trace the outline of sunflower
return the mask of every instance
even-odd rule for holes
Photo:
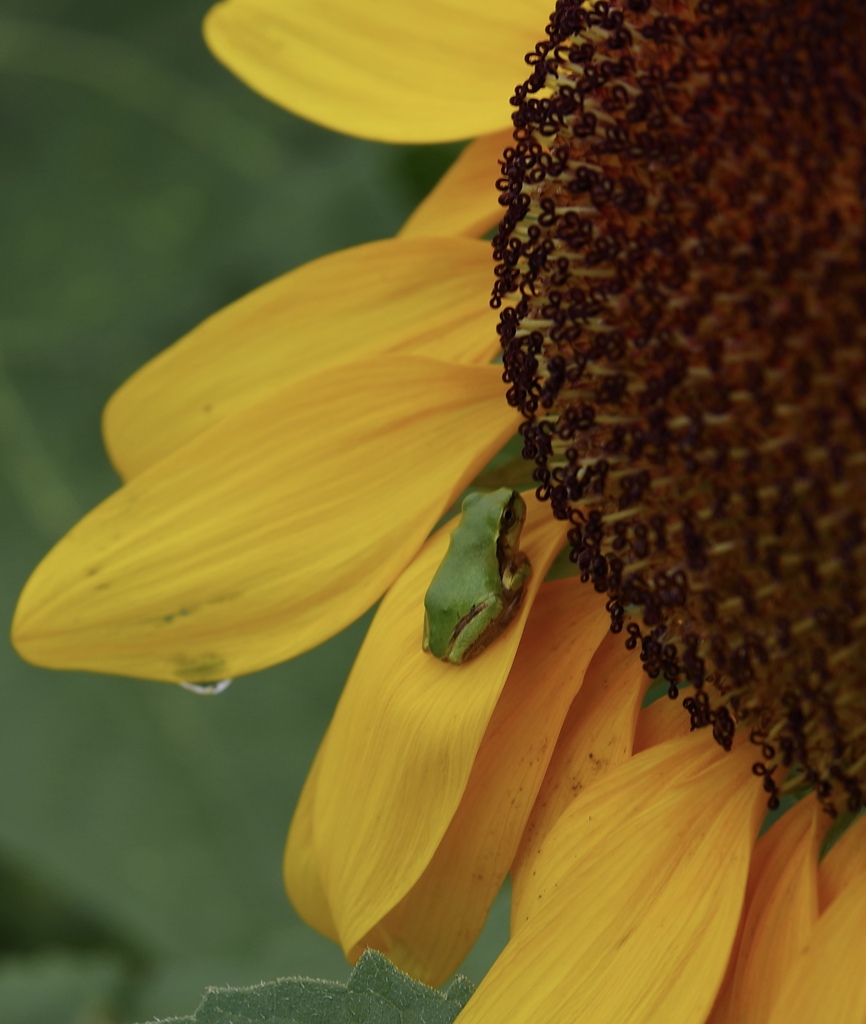
[[[302,794],[286,847],[286,887],[302,914],[354,957],[371,944],[426,981],[444,979],[471,946],[505,873],[513,874],[512,939],[460,1018],[470,1021],[655,1020],[863,1020],[866,991],[859,965],[866,905],[863,817],[821,858],[831,816],[859,812],[866,778],[866,688],[862,683],[866,265],[863,208],[866,19],[853,1],[643,0],[511,4],[229,0],[210,11],[205,34],[218,57],[264,96],[334,129],[394,142],[477,137],[396,239],[315,262],[217,314],[123,387],[106,411],[107,447],[128,483],[58,544],[26,586],[15,623],[19,650],[40,663],[203,683],[284,659],[321,641],[385,593]],[[429,530],[519,425],[541,502],[531,507],[523,545],[535,569],[518,619],[479,659],[455,669],[421,652],[419,610],[450,530]],[[479,236],[499,220],[491,322]],[[558,549],[567,539],[579,577],[541,583]],[[684,701],[641,705],[650,675]],[[794,804],[758,839],[767,806]],[[490,355],[498,329],[508,395]],[[352,528],[359,516],[375,528],[365,537]]]

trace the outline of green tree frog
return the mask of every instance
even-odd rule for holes
[[[528,557],[517,549],[526,514],[526,505],[519,493],[506,487],[492,492],[469,494],[463,502],[460,521],[451,536],[448,550],[425,595],[425,617],[422,647],[437,658],[455,664],[460,664],[480,654],[499,636],[514,617],[520,605],[524,587],[532,572]]]

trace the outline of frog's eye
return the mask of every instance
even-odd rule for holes
[[[512,505],[509,503],[503,511],[501,518],[501,526],[505,527],[509,527],[514,524],[517,518]]]

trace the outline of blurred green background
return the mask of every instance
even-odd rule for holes
[[[84,0],[4,0],[0,8],[2,273],[0,277],[0,495],[3,619],[9,623],[18,591],[41,556],[83,513],[118,486],[101,447],[98,418],[108,395],[139,365],[217,309],[259,284],[320,254],[392,233],[453,157],[456,148],[406,149],[342,138],[294,118],[247,90],[207,53],[199,31],[207,0],[151,0],[146,5]],[[298,921],[281,891],[280,866],[285,830],[309,764],[366,627],[364,620],[320,650],[239,682],[218,698],[200,698],[168,685],[39,670],[20,661],[4,637],[0,670],[0,1019],[6,1024],[120,1024],[192,1012],[205,985],[240,985],[292,974],[345,978],[349,971],[338,950]],[[502,901],[463,971],[478,980],[502,941],[507,912]]]

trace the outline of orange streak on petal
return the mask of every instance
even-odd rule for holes
[[[763,810],[764,795],[749,770],[751,754],[740,748],[725,756],[705,733],[657,746],[608,771],[600,781],[582,791],[549,835],[536,862],[536,896],[532,910],[460,1016],[460,1024],[560,1024],[565,1020],[597,1023],[699,1021],[706,1015],[721,981],[742,904],[751,850]]]
[[[634,740],[634,752],[637,753],[665,741],[687,735],[690,730],[690,717],[682,705],[682,698],[691,692],[690,688],[680,687],[680,696],[673,701],[664,696],[642,709],[637,722]]]
[[[783,989],[769,1019],[769,1024],[786,1024],[825,1021],[852,1024],[866,1020],[866,973],[863,968],[866,943],[866,872],[855,876],[845,890],[844,897],[835,899],[817,921],[807,945],[791,966]]]
[[[608,634],[594,652],[580,692],[572,704],[556,742],[556,746],[512,866],[512,930],[516,931],[528,915],[536,894],[533,881],[535,863],[547,836],[578,793],[596,783],[609,770],[627,760],[630,755],[635,722],[647,680],[637,653],[626,649],[622,635]]]
[[[712,1015],[713,1024],[765,1024],[792,962],[807,943],[818,914],[817,873],[818,852],[828,820],[815,799],[808,797],[786,812],[758,842],[749,877],[747,901],[732,969]]]
[[[836,898],[843,894],[855,878],[866,871],[866,815],[861,815],[843,834],[820,863],[818,875],[820,912],[824,912]]]
[[[314,842],[328,899],[345,950],[351,950],[409,891],[429,864],[462,799],[475,758],[514,659],[532,602],[549,564],[565,540],[564,525],[550,518],[548,509],[531,501],[522,545],[534,567],[519,615],[496,641],[475,660],[459,666],[442,663],[422,650],[423,596],[445,552],[450,531],[447,527],[433,537],[386,595],[371,626],[332,720],[315,797]]]
[[[511,671],[485,732],[460,803],[428,867],[407,895],[363,941],[384,951],[399,967],[428,984],[438,985],[454,971],[471,948],[481,930],[493,900],[508,871],[566,713],[598,645],[609,630],[609,615],[599,594],[574,578],[543,585],[534,603]]]

